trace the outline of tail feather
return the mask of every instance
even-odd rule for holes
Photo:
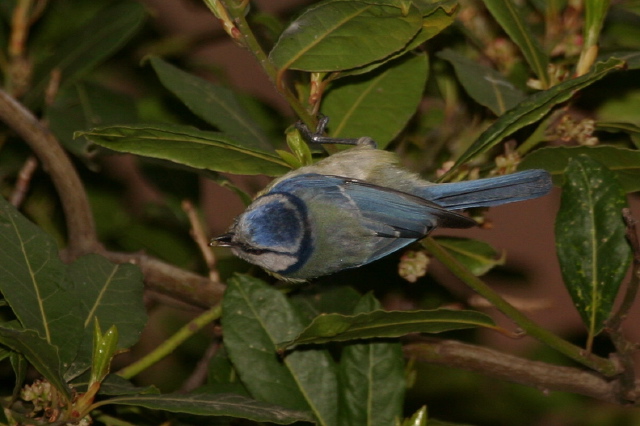
[[[549,193],[552,187],[551,177],[546,170],[534,169],[508,175],[470,181],[432,185],[424,188],[419,195],[446,208],[456,210],[477,207],[488,207],[540,197]]]

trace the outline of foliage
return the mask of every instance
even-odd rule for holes
[[[519,387],[502,394],[511,408],[500,413],[462,409],[468,390],[450,373],[447,390],[438,388],[437,372],[424,379],[421,363],[450,366],[537,388],[566,391],[620,405],[639,405],[632,358],[634,345],[621,330],[640,282],[640,251],[625,195],[639,190],[640,149],[638,7],[632,3],[487,0],[322,0],[273,16],[242,0],[204,0],[193,4],[216,17],[229,38],[253,55],[276,92],[305,124],[314,129],[319,114],[330,116],[329,135],[350,138],[371,136],[381,149],[395,150],[406,163],[422,165],[419,172],[448,182],[530,168],[546,168],[563,192],[555,229],[557,255],[564,284],[585,326],[584,344],[579,345],[537,325],[479,278],[510,263],[507,256],[485,242],[468,238],[428,237],[401,260],[401,275],[434,283],[426,255],[436,259],[526,333],[551,349],[542,362],[492,349],[477,343],[476,328],[515,336],[489,316],[434,285],[415,290],[397,277],[397,257],[296,287],[279,282],[208,246],[197,208],[183,200],[198,199],[199,185],[209,180],[232,189],[245,203],[251,198],[229,178],[229,174],[279,176],[322,155],[302,142],[289,115],[214,79],[192,60],[199,38],[167,39],[150,24],[154,16],[136,0],[11,0],[0,3],[0,136],[0,358],[16,380],[2,380],[0,424],[202,424],[205,415],[212,424],[428,425],[451,424],[431,417],[424,395],[456,391],[450,420],[483,424],[525,424],[534,411],[540,421],[555,408]],[[165,296],[204,310],[142,358],[135,345]],[[610,409],[605,419],[592,416],[584,401],[572,395],[559,400],[567,424],[638,422],[639,414]],[[135,377],[168,356],[187,357],[195,340],[208,342],[193,350],[202,361],[180,389],[161,380],[193,366],[191,361],[146,379]],[[412,310],[389,310],[387,302],[399,293]],[[154,195],[128,193],[137,181]]]

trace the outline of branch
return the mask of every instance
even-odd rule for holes
[[[7,93],[0,89],[0,118],[25,141],[37,156],[45,171],[49,173],[59,195],[64,212],[67,226],[68,243],[67,252],[70,258],[74,258],[80,255],[96,251],[100,245],[97,239],[94,221],[88,199],[82,183],[76,171],[69,158],[55,137],[46,126],[41,123],[29,110]]]
[[[403,348],[406,357],[429,363],[448,366],[476,372],[500,379],[537,388],[544,392],[551,391],[559,391],[580,394],[601,400],[618,404],[627,404],[637,402],[625,399],[621,399],[619,390],[620,384],[618,380],[608,380],[596,373],[571,367],[557,366],[537,361],[533,361],[507,354],[489,348],[448,340],[443,341],[423,341],[407,344]]]
[[[116,263],[129,263],[137,265],[141,270],[145,278],[145,283],[148,288],[195,306],[206,308],[210,308],[221,301],[225,288],[223,284],[208,279],[202,276],[161,261],[143,253],[121,253],[102,250],[97,253]]]

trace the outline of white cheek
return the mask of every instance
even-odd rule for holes
[[[298,260],[296,256],[284,254],[267,252],[259,255],[252,255],[237,249],[232,249],[232,252],[239,257],[251,263],[262,267],[270,271],[275,272],[285,271],[287,269],[297,263]]]

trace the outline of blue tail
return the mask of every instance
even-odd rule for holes
[[[552,185],[550,174],[546,170],[533,169],[508,175],[470,181],[431,185],[421,189],[417,195],[434,202],[443,207],[454,210],[478,207],[487,207],[535,198],[545,195],[550,192]]]

